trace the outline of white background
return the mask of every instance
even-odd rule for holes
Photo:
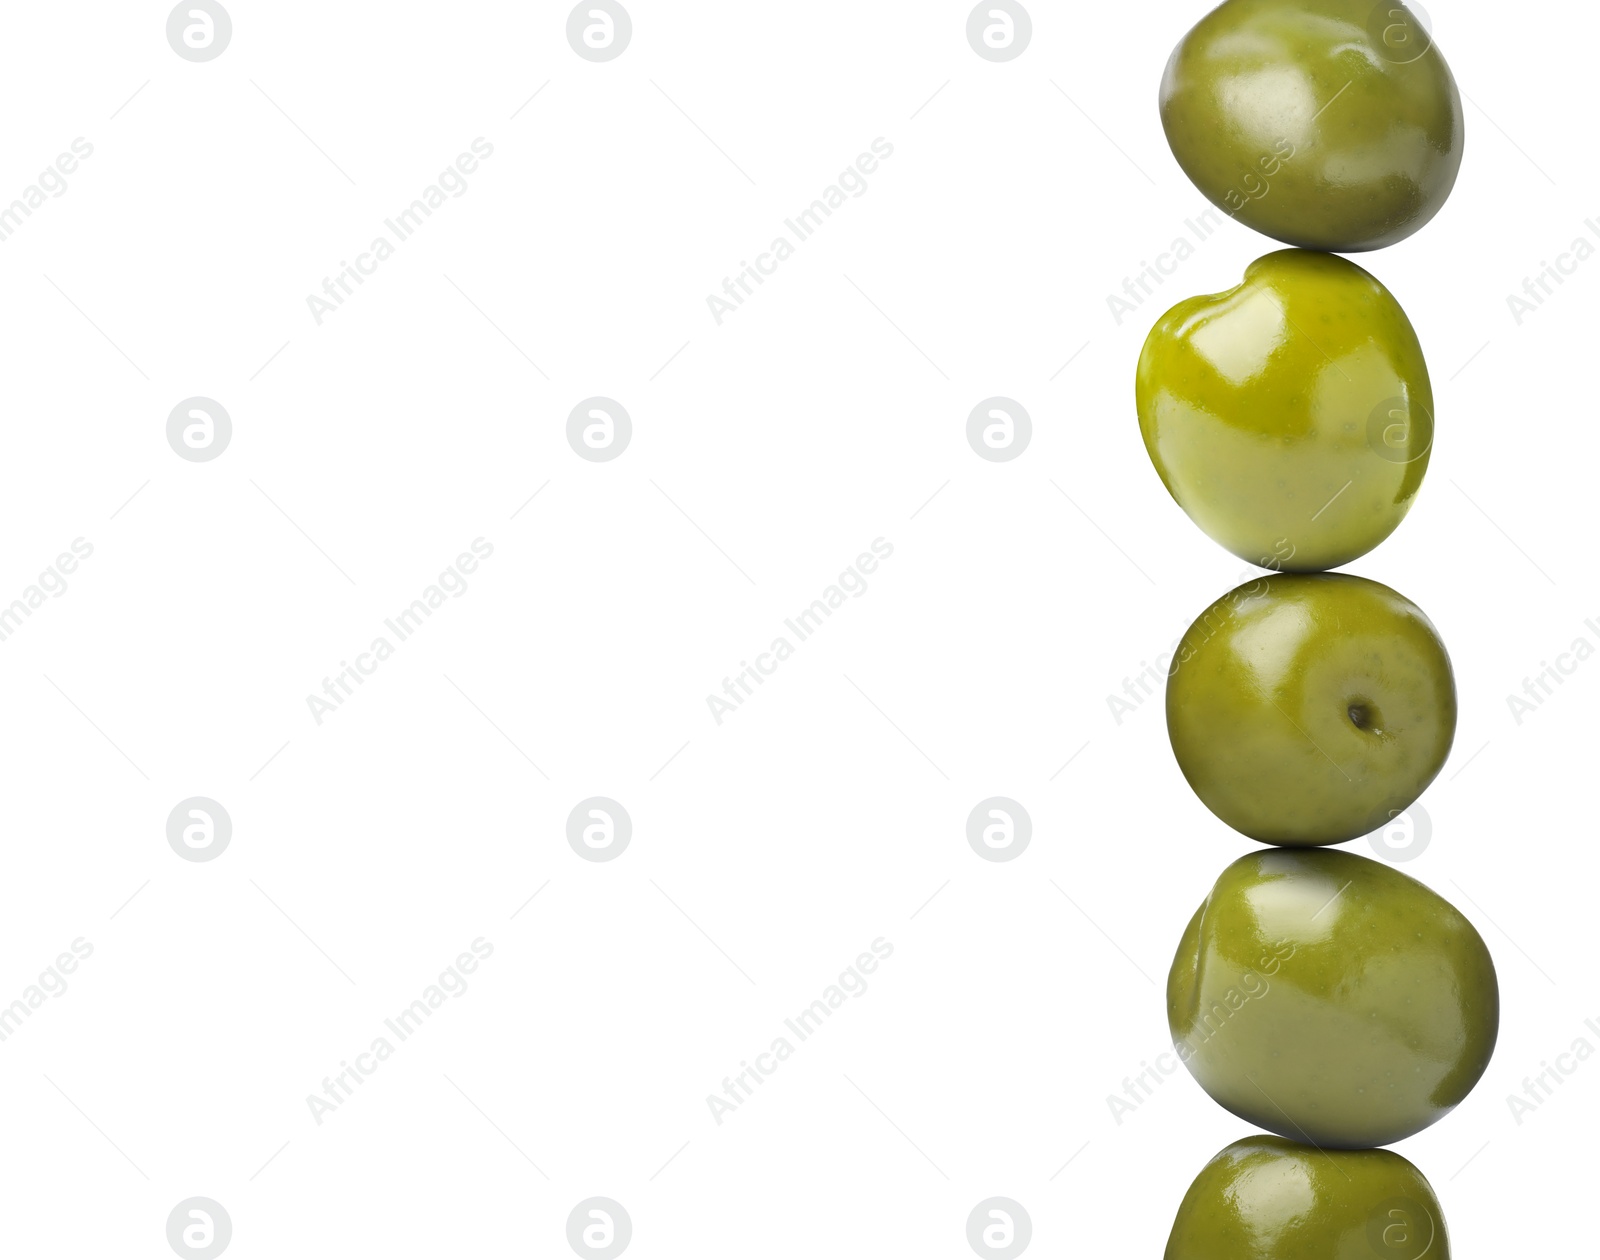
[[[80,135],[95,152],[4,244],[0,603],[16,598],[79,536],[94,555],[0,647],[6,776],[0,1002],[15,999],[79,936],[94,953],[0,1048],[7,1242],[18,1255],[163,1257],[172,1205],[204,1194],[232,1216],[231,1256],[564,1255],[567,1213],[591,1194],[626,1205],[636,1256],[967,1255],[966,1214],[991,1194],[1027,1207],[1037,1255],[1158,1255],[1182,1192],[1207,1158],[1248,1131],[1180,1072],[1119,1126],[1105,1100],[1168,1044],[1161,984],[1180,930],[1220,869],[1251,846],[1210,816],[1181,781],[1155,701],[1116,724],[1105,701],[1242,573],[1168,498],[1143,453],[1131,400],[1140,340],[1167,304],[1228,286],[1273,242],[1227,222],[1135,317],[1115,323],[1105,299],[1207,207],[1168,154],[1155,108],[1162,64],[1202,4],[1033,5],[1033,44],[1006,65],[973,54],[963,3],[635,4],[632,46],[606,65],[573,54],[563,5],[239,4],[228,50],[194,65],[167,46],[163,4],[11,5],[0,77],[0,202],[9,202]],[[1424,799],[1433,843],[1404,869],[1458,903],[1486,936],[1504,987],[1500,1047],[1482,1084],[1452,1116],[1398,1148],[1435,1182],[1460,1257],[1530,1252],[1588,1222],[1590,1126],[1600,1067],[1586,1064],[1519,1126],[1505,1101],[1595,1018],[1591,705],[1600,665],[1586,664],[1519,726],[1505,700],[1600,617],[1593,565],[1593,342],[1600,262],[1587,263],[1519,327],[1505,300],[1600,214],[1592,159],[1592,8],[1538,16],[1439,0],[1431,21],[1468,100],[1466,162],[1445,211],[1404,244],[1360,258],[1404,304],[1430,357],[1440,425],[1427,485],[1400,531],[1351,570],[1396,586],[1434,617],[1455,659],[1462,713],[1453,759]],[[895,551],[853,600],[719,727],[705,700],[880,536]],[[894,955],[738,1112],[715,1124],[705,1100],[879,936]],[[879,136],[893,158],[720,327],[705,300]],[[305,1100],[480,936],[495,952],[436,1016],[319,1126]],[[479,536],[493,558],[321,726],[305,701]],[[494,156],[320,327],[305,301],[480,135]],[[964,837],[971,807],[1000,793],[1028,808],[1034,839],[1014,862],[980,861]],[[626,805],[634,837],[615,862],[580,861],[564,836],[572,806],[599,793]],[[565,441],[568,410],[595,394],[629,409],[634,439],[614,463],[584,462]],[[1035,434],[1019,459],[986,463],[965,442],[967,412],[993,394],[1023,403]],[[227,407],[233,441],[213,463],[180,460],[165,440],[167,412],[194,394]],[[216,861],[183,862],[166,843],[167,814],[193,794],[225,805],[234,836]]]

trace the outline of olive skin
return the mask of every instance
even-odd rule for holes
[[[1246,269],[1242,283],[1223,293],[1189,298],[1166,312],[1149,333],[1138,361],[1135,403],[1148,455],[1170,494],[1204,533],[1245,561],[1284,571],[1316,571],[1343,565],[1379,545],[1405,518],[1425,477],[1434,436],[1433,395],[1422,348],[1404,311],[1385,287],[1365,270],[1335,255],[1285,249],[1259,258]]]
[[[1168,677],[1166,708],[1169,741],[1185,779],[1203,803],[1221,820],[1253,840],[1289,847],[1338,844],[1373,832],[1407,809],[1432,781],[1448,757],[1457,721],[1456,691],[1449,657],[1433,625],[1419,607],[1388,587],[1352,574],[1267,574],[1230,591],[1198,617],[1181,640]]]
[[[1455,182],[1463,153],[1464,123],[1460,94],[1442,54],[1416,17],[1397,0],[1227,0],[1201,20],[1178,44],[1167,65],[1160,88],[1160,114],[1170,147],[1181,168],[1207,198],[1246,226],[1291,245],[1342,252],[1378,249],[1402,240],[1427,223],[1444,204]]]
[[[1487,1068],[1497,1038],[1499,1001],[1495,967],[1481,936],[1457,909],[1424,885],[1379,862],[1340,851],[1272,849],[1247,855],[1226,867],[1183,933],[1167,981],[1168,1022],[1179,1058],[1214,1101],[1248,1122],[1296,1141],[1326,1148],[1365,1148],[1400,1141],[1441,1119],[1467,1095]]]
[[[1279,1138],[1257,1135],[1231,1144],[1207,1163],[1184,1196],[1164,1253],[1165,1260],[1385,1260],[1450,1260],[1450,1245],[1442,1211],[1428,1180],[1407,1159],[1386,1150],[1326,1152]]]

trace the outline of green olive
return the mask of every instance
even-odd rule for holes
[[[1452,745],[1458,712],[1450,659],[1431,622],[1414,603],[1382,584],[1344,573],[1266,575],[1237,587],[1210,606],[1187,630],[1174,657],[1166,692],[1167,733],[1180,769],[1200,800],[1227,825],[1262,843],[1314,846],[1339,843],[1374,832],[1408,808],[1438,774]]]
[[[1405,312],[1381,283],[1361,268],[1335,255],[1284,249],[1251,262],[1240,285],[1219,294],[1193,297],[1171,308],[1151,330],[1138,361],[1136,406],[1146,448],[1168,491],[1195,523],[1214,540],[1249,562],[1284,571],[1314,571],[1340,566],[1380,544],[1405,518],[1424,479],[1433,438],[1433,394],[1421,346]]]
[[[1256,1126],[1327,1149],[1385,1145],[1412,1135],[1443,1117],[1471,1091],[1490,1061],[1498,1030],[1498,987],[1492,959],[1478,932],[1456,908],[1422,884],[1377,861],[1338,851],[1269,849],[1240,858],[1225,869],[1183,933],[1167,981],[1168,1021],[1179,1057],[1214,1101]]]
[[[1409,236],[1439,212],[1454,184],[1462,157],[1464,123],[1460,95],[1445,60],[1416,16],[1398,0],[1228,0],[1202,19],[1178,44],[1166,67],[1160,90],[1160,114],[1170,147],[1181,167],[1207,198],[1245,225],[1289,244],[1344,252],[1382,248]]]
[[[1447,1260],[1451,1249],[1443,1215],[1431,1185],[1417,1168],[1401,1156],[1385,1150],[1327,1151],[1273,1137],[1255,1136],[1231,1144],[1209,1161],[1189,1188],[1178,1211],[1164,1255],[1167,1260]]]

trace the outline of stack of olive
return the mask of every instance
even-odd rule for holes
[[[1450,657],[1422,609],[1386,585],[1332,570],[1375,548],[1405,517],[1423,481],[1434,433],[1432,392],[1422,350],[1408,318],[1383,283],[1335,253],[1374,250],[1410,236],[1441,208],[1455,181],[1464,142],[1461,100],[1443,56],[1401,0],[1228,0],[1198,23],[1173,52],[1161,85],[1161,117],[1174,156],[1202,193],[1238,221],[1294,247],[1258,258],[1235,289],[1178,303],[1151,330],[1137,366],[1137,408],[1145,446],[1169,493],[1206,535],[1265,572],[1218,599],[1189,628],[1175,656],[1166,693],[1167,727],[1179,768],[1201,801],[1230,827],[1265,845],[1223,870],[1183,933],[1167,983],[1168,1018],[1178,1055],[1215,1102],[1275,1136],[1253,1135],[1219,1152],[1185,1194],[1168,1242],[1166,1260],[1336,1260],[1367,1255],[1448,1260],[1448,1240],[1434,1191],[1410,1162],[1381,1148],[1435,1123],[1465,1097],[1486,1069],[1498,1031],[1498,985],[1488,949],[1468,919],[1429,888],[1378,861],[1327,848],[1385,828],[1411,807],[1442,767],[1455,734],[1456,700]]]

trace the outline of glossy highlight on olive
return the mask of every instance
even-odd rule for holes
[[[1457,723],[1457,698],[1450,658],[1432,622],[1415,604],[1387,586],[1347,573],[1265,575],[1232,589],[1197,618],[1180,641],[1168,679],[1165,705],[1169,740],[1183,775],[1200,800],[1223,822],[1259,842],[1289,846],[1317,846],[1341,843],[1373,832],[1404,812],[1434,779],[1448,756]]]
[[[1182,934],[1167,981],[1168,1022],[1178,1056],[1214,1101],[1250,1123],[1296,1141],[1332,1149],[1387,1145],[1439,1121],[1469,1093],[1488,1065],[1497,1038],[1499,1001],[1495,967],[1481,936],[1454,906],[1421,883],[1380,862],[1340,851],[1269,849],[1240,858],[1223,871]]]
[[[1153,327],[1142,349],[1136,375],[1136,403],[1142,438],[1167,491],[1203,532],[1243,560],[1284,572],[1318,571],[1345,564],[1379,545],[1407,516],[1422,486],[1434,441],[1434,399],[1423,351],[1406,313],[1382,283],[1361,268],[1337,255],[1282,249],[1251,262],[1240,284],[1220,294],[1191,297],[1169,309]]]
[[[1285,243],[1314,249],[1347,252],[1380,249],[1413,234],[1441,209],[1454,186],[1463,153],[1464,121],[1460,94],[1444,57],[1415,13],[1396,0],[1228,0],[1207,15],[1179,42],[1168,63],[1160,87],[1160,116],[1171,150],[1185,173],[1206,197],[1241,223]]]
[[[1258,1135],[1229,1144],[1206,1164],[1189,1188],[1176,1215],[1164,1256],[1166,1260],[1415,1260],[1450,1260],[1450,1244],[1443,1213],[1432,1186],[1418,1169],[1400,1155],[1384,1150],[1330,1152],[1277,1137]]]

